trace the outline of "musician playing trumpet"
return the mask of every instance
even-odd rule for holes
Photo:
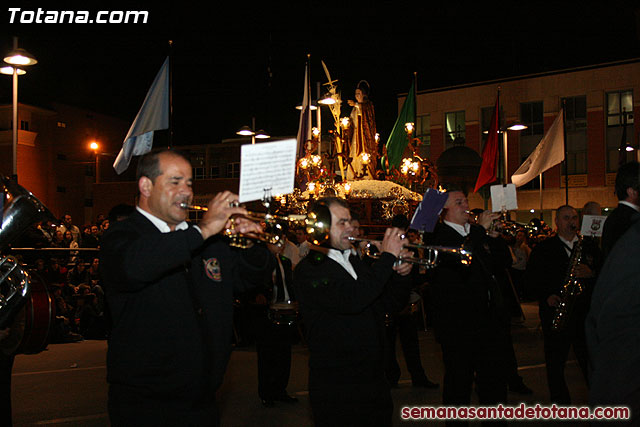
[[[315,215],[330,226],[328,241],[321,247],[314,247],[294,270],[294,285],[307,335],[310,354],[309,393],[315,426],[362,425],[391,426],[393,407],[389,385],[384,372],[384,316],[386,311],[397,311],[406,304],[411,286],[411,263],[396,264],[400,256],[408,256],[409,252],[403,248],[402,229],[388,228],[380,245],[381,257],[369,265],[357,256],[349,239],[355,233],[348,203],[341,199],[328,197],[319,200],[308,216]]]
[[[539,300],[539,314],[543,333],[546,370],[551,403],[563,404],[571,404],[569,391],[564,376],[564,366],[571,346],[587,381],[588,358],[584,332],[584,324],[597,274],[602,264],[602,254],[597,245],[590,239],[581,240],[578,235],[579,219],[577,211],[572,206],[564,205],[557,209],[555,218],[556,230],[555,236],[546,239],[535,246],[531,253],[525,274],[524,281],[526,288]],[[563,300],[563,289],[567,283],[570,271],[577,280],[580,292],[567,300]],[[563,327],[557,330],[552,325],[562,302],[570,305],[563,322]],[[575,259],[576,265],[570,265],[573,250],[577,250],[580,245],[581,256]]]
[[[470,405],[472,386],[475,380],[480,405],[493,405],[506,402],[507,390],[507,322],[501,289],[496,280],[496,272],[505,268],[512,258],[496,238],[487,235],[487,230],[499,214],[485,211],[478,215],[477,224],[469,224],[469,204],[463,188],[448,184],[447,191],[448,197],[438,223],[432,233],[425,233],[425,245],[464,246],[472,251],[473,257],[470,265],[463,265],[456,260],[443,258],[435,268],[429,271],[430,292],[434,306],[433,321],[436,339],[441,345],[445,371],[443,385],[443,405]]]
[[[138,162],[137,179],[140,199],[135,211],[126,219],[113,224],[103,237],[100,267],[113,325],[107,355],[107,380],[109,384],[108,407],[111,425],[219,425],[219,418],[215,402],[215,392],[221,383],[231,349],[233,302],[233,290],[261,283],[265,273],[269,271],[269,250],[257,244],[246,250],[233,251],[218,233],[228,227],[230,216],[246,214],[246,209],[234,206],[238,196],[227,191],[218,194],[208,203],[208,210],[196,227],[186,222],[187,214],[184,204],[190,204],[193,197],[191,164],[184,155],[172,149],[145,154]],[[235,230],[241,233],[262,233],[261,227],[245,218],[235,220]]]

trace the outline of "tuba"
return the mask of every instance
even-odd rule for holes
[[[54,316],[52,299],[42,281],[36,274],[25,270],[16,258],[10,255],[5,255],[0,258],[0,329],[11,327],[14,336],[16,327],[20,329],[20,337],[15,345],[11,344],[10,352],[36,353],[45,349],[48,342],[49,327]],[[0,192],[3,203],[2,225],[0,229],[0,251],[4,253],[12,242],[36,222],[44,220],[56,221],[54,216],[34,195],[8,177],[0,177],[2,188]],[[7,343],[0,343],[3,351],[7,352]]]
[[[583,236],[578,233],[578,239],[574,245],[570,256],[569,265],[560,295],[561,301],[556,307],[552,321],[551,329],[558,332],[564,330],[567,324],[569,318],[573,310],[575,299],[582,293],[583,289],[581,284],[576,276],[576,266],[581,263]]]

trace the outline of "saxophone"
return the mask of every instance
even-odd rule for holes
[[[552,321],[551,329],[555,331],[561,331],[565,329],[568,319],[572,312],[576,297],[582,293],[583,288],[576,275],[576,266],[581,263],[582,251],[583,235],[577,234],[578,239],[573,247],[569,261],[569,265],[560,295],[561,301],[556,307]]]

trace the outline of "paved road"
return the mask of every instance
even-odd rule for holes
[[[106,341],[85,341],[78,343],[50,345],[47,351],[36,355],[16,357],[13,374],[13,403],[14,425],[19,426],[48,425],[59,426],[109,426],[106,408],[105,356]],[[263,408],[257,396],[257,363],[253,348],[234,350],[219,396],[223,426],[311,426],[307,387],[307,372],[308,351],[303,345],[296,345],[293,352],[292,371],[288,391],[300,399],[298,404],[279,404],[274,408]],[[510,403],[549,403],[544,367],[541,332],[538,328],[537,309],[534,304],[524,304],[526,318],[525,324],[513,326],[513,338],[521,374],[534,392],[532,396],[509,395]],[[441,398],[441,390],[426,390],[413,388],[405,368],[401,350],[398,349],[399,364],[404,369],[399,388],[392,390],[396,411],[403,405],[437,405]],[[429,378],[441,383],[443,373],[439,348],[434,341],[432,332],[420,332],[421,357]],[[567,366],[566,373],[574,402],[577,406],[587,402],[587,389],[577,364],[571,361]],[[398,416],[395,425],[405,426]]]

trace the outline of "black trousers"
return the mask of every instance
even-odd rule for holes
[[[196,402],[173,399],[154,399],[145,397],[116,385],[109,386],[108,409],[111,426],[115,427],[162,426],[170,427],[177,426],[197,426],[218,427],[220,423],[219,415],[214,397]]]
[[[291,326],[283,325],[276,325],[264,317],[256,343],[258,366],[258,392],[261,399],[276,399],[286,394],[286,388],[290,377],[292,338],[294,331]]]
[[[551,330],[549,325],[543,325],[544,350],[545,358],[547,379],[550,395],[550,402],[558,404],[569,405],[571,402],[569,391],[565,378],[564,371],[570,349],[572,346],[575,355],[586,381],[588,381],[588,352],[583,328],[573,328],[568,332],[556,332]]]
[[[346,426],[388,427],[392,426],[393,406],[389,385],[381,369],[378,375],[364,379],[360,378],[351,378],[348,371],[336,375],[336,370],[330,371],[311,370],[310,374],[309,387],[309,394],[315,427],[335,427]]]
[[[413,382],[425,381],[426,375],[421,362],[417,330],[414,317],[410,314],[404,315],[393,315],[391,323],[386,326],[387,341],[387,355],[385,365],[385,369],[388,380],[392,384],[397,383],[401,374],[401,370],[396,357],[396,337],[399,337],[401,346],[408,370]]]
[[[7,356],[0,350],[0,425],[10,427],[12,424],[11,389],[11,378],[14,359],[14,355]]]
[[[442,344],[443,359],[445,370],[443,386],[443,404],[447,406],[468,406],[471,401],[471,393],[475,381],[478,396],[478,400],[481,405],[494,405],[507,402],[507,369],[508,357],[506,336],[497,332],[455,342],[449,341]],[[467,422],[446,422],[446,425],[467,425]],[[483,423],[483,425],[503,425],[507,423],[500,422],[498,423]]]

